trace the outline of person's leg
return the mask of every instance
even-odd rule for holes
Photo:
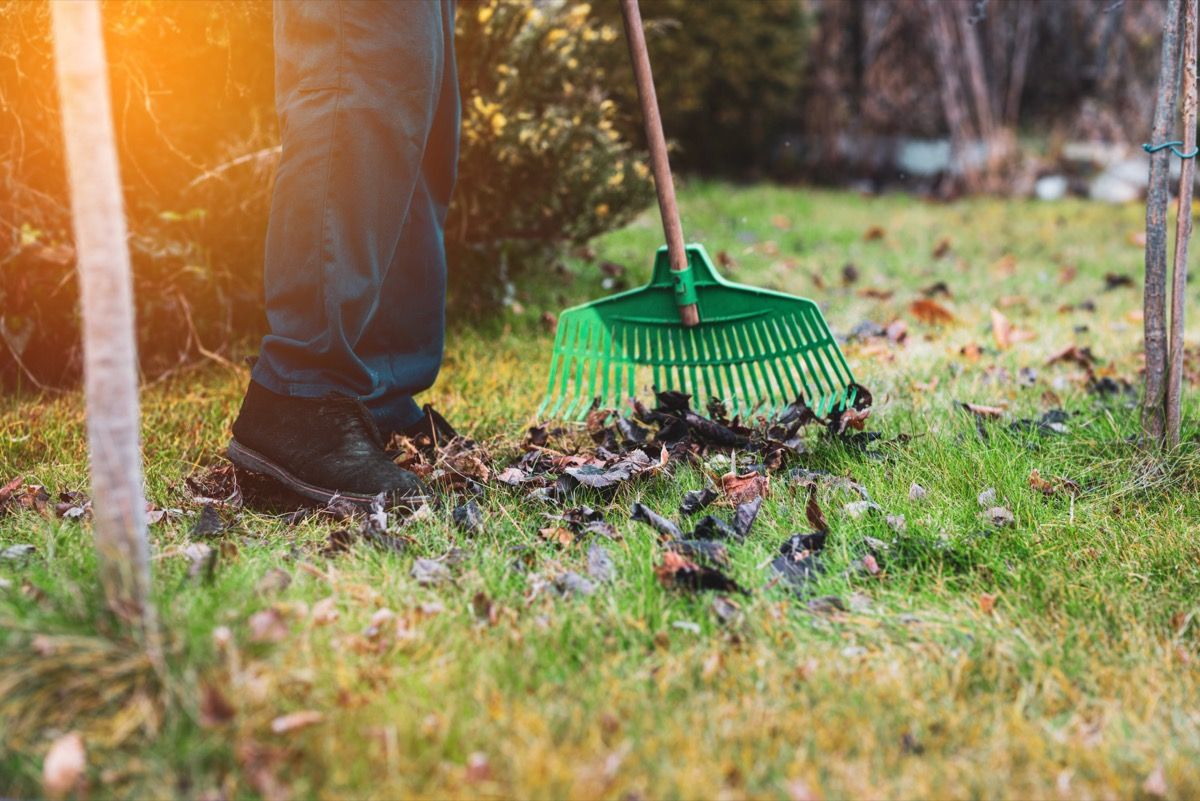
[[[336,392],[372,401],[391,396],[399,379],[406,394],[431,384],[440,362],[445,270],[440,227],[445,212],[438,213],[428,175],[432,153],[445,150],[432,136],[445,137],[445,87],[452,72],[452,7],[446,2],[371,2],[367,0],[275,3],[277,104],[281,123],[282,157],[276,177],[266,251],[265,284],[269,327],[252,378],[274,393],[295,397],[319,397]],[[396,409],[415,419],[420,413],[409,399],[410,409]]]
[[[369,2],[362,0],[291,0],[275,3],[277,105],[281,124],[282,154],[274,188],[264,278],[270,332],[265,339],[234,429],[228,457],[239,467],[273,476],[298,493],[322,502],[338,497],[364,502],[381,492],[403,501],[424,493],[422,482],[389,459],[374,420],[361,399],[385,398],[401,377],[407,392],[431,384],[440,360],[444,270],[439,226],[454,168],[430,176],[430,136],[444,133],[443,109],[453,18],[450,2]],[[372,322],[380,313],[396,318],[390,331],[408,332],[405,338],[372,333]],[[407,259],[410,236],[430,261]]]
[[[434,0],[443,4],[443,65],[440,90],[420,170],[420,176],[412,196],[400,243],[383,284],[380,304],[355,352],[381,380],[363,400],[383,432],[404,431],[423,418],[412,396],[432,386],[442,362],[445,314],[446,262],[443,229],[456,175],[459,145],[460,101],[454,54],[453,0]]]

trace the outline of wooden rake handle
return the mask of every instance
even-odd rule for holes
[[[683,235],[662,124],[640,12],[638,0],[621,0],[623,20],[638,91],[662,223],[667,244],[670,268],[674,272],[684,272],[688,267]],[[695,303],[679,306],[680,321],[686,328],[698,325],[700,317]]]

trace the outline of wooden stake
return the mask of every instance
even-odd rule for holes
[[[1185,351],[1184,332],[1189,243],[1192,230],[1192,204],[1195,158],[1182,159],[1173,269],[1169,353],[1165,411],[1166,429],[1165,438],[1167,449],[1178,447],[1181,433],[1181,409],[1182,377]],[[1196,147],[1197,99],[1197,24],[1198,0],[1187,0],[1184,18],[1183,51],[1183,151],[1190,154]]]
[[[1142,415],[1143,433],[1148,444],[1158,445],[1162,443],[1164,432],[1164,386],[1167,360],[1166,347],[1166,227],[1170,150],[1160,150],[1150,156],[1149,184],[1147,197],[1144,304],[1145,381]],[[1168,0],[1164,26],[1159,80],[1150,141],[1157,144],[1171,139],[1172,122],[1177,100],[1181,0]]]
[[[111,112],[99,3],[95,0],[51,0],[56,65],[82,304],[87,422],[90,454],[95,542],[100,558],[101,580],[110,608],[142,635],[153,655],[157,650],[157,628],[150,595],[146,517],[140,458],[137,370],[130,261]]]

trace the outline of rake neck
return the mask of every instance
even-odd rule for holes
[[[686,273],[689,268],[663,128],[643,29],[638,0],[620,0],[625,30],[636,81],[658,201],[668,250],[671,272]],[[686,295],[678,293],[680,322],[688,328],[699,324],[699,313],[695,302],[688,303]]]

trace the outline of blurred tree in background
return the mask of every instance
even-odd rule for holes
[[[1055,169],[1067,141],[1123,145],[1144,141],[1148,132],[1163,3],[1132,0],[641,0],[668,136],[676,144],[672,163],[684,172],[739,178],[802,179],[953,193],[976,190],[1027,193],[1038,175]],[[139,307],[139,336],[145,372],[154,376],[262,331],[261,260],[272,173],[278,155],[269,0],[105,0],[104,15]],[[459,185],[447,232],[453,303],[477,310],[511,292],[525,271],[555,263],[553,251],[622,224],[650,202],[650,187],[638,148],[641,132],[617,4],[609,0],[464,0],[460,6],[458,47],[464,111]],[[60,384],[75,377],[79,363],[75,284],[46,5],[42,0],[0,0],[0,382]],[[948,154],[917,182],[901,154],[915,142]]]

